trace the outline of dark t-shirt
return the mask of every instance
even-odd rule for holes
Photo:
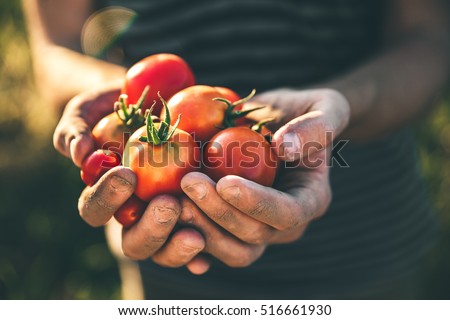
[[[253,299],[274,299],[335,298],[357,292],[369,292],[412,273],[418,261],[431,246],[435,229],[435,223],[420,176],[413,134],[406,128],[401,128],[398,132],[365,145],[355,145],[350,141],[339,153],[349,167],[334,162],[330,173],[333,197],[330,208],[322,218],[312,223],[303,237],[295,243],[269,246],[262,258],[248,268],[232,269],[215,260],[209,272],[201,276],[192,275],[184,268],[172,269],[162,268],[149,261],[140,262],[148,298]],[[380,32],[384,17],[385,1],[335,0],[218,0],[213,1],[151,0],[108,0],[101,5],[118,5],[132,9],[139,15],[115,45],[124,52],[124,65],[130,65],[147,55],[162,52],[169,52],[181,55],[191,65],[199,84],[227,86],[245,95],[255,87],[259,92],[280,87],[303,87],[319,84],[351,70],[376,54],[380,47]]]

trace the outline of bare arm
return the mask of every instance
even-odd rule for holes
[[[332,81],[316,85],[313,90],[294,90],[280,89],[262,93],[253,100],[273,107],[249,114],[257,120],[275,116],[278,120],[274,125],[275,129],[294,119],[287,131],[294,131],[303,144],[313,140],[322,143],[323,130],[317,130],[314,135],[301,118],[306,112],[315,111],[315,106],[325,100],[331,100],[331,107],[321,116],[317,116],[317,128],[335,127],[340,123],[340,130],[331,130],[339,133],[344,125],[342,136],[355,142],[362,142],[378,138],[416,120],[424,113],[428,112],[439,97],[448,82],[450,71],[450,21],[449,17],[450,7],[444,0],[390,0],[388,10],[389,15],[385,27],[385,44],[383,50],[371,60],[366,62],[347,73],[339,75]],[[338,96],[345,97],[350,107],[350,114],[348,125],[342,120],[347,117],[341,110],[342,100]],[[300,156],[303,151],[297,150]]]
[[[450,7],[440,0],[396,0],[390,2],[390,13],[385,30],[386,38],[386,47],[383,54],[361,67],[331,83],[332,87],[343,93],[349,101],[351,110],[350,126],[345,133],[347,137],[357,141],[365,140],[380,136],[414,120],[429,109],[442,92],[447,82],[450,72],[450,31],[448,11]]]
[[[83,24],[92,12],[92,4],[90,0],[24,0],[24,10],[29,31],[32,55],[38,88],[49,103],[61,112],[67,102],[79,93],[101,87],[105,87],[114,85],[119,87],[125,73],[125,68],[81,54],[80,40]]]

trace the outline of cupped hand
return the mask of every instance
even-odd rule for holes
[[[277,129],[273,137],[272,144],[280,159],[285,160],[273,188],[262,186],[237,176],[226,176],[215,183],[205,175],[200,173],[191,173],[185,176],[181,182],[183,190],[189,198],[182,201],[182,211],[180,220],[187,225],[191,225],[202,232],[206,240],[205,251],[231,267],[246,267],[261,257],[267,245],[279,243],[288,243],[298,240],[303,234],[310,222],[324,214],[331,201],[332,195],[329,182],[329,162],[332,141],[345,129],[349,122],[350,108],[346,98],[337,91],[326,89],[302,91],[282,89],[261,94],[245,107],[252,108],[262,104],[268,107],[250,114],[257,121],[274,116],[277,120],[271,125],[273,129]]]
[[[245,104],[245,110],[257,106],[266,106],[247,115],[257,122],[269,118],[275,119],[267,125],[274,133],[272,144],[281,160],[294,161],[319,152],[331,144],[348,126],[350,117],[350,106],[348,100],[339,92],[333,89],[320,89],[302,90],[279,89],[265,92],[256,96],[249,102]]]
[[[115,237],[119,237],[124,255],[134,260],[144,260],[150,258],[159,265],[169,267],[178,267],[186,265],[192,273],[204,273],[209,268],[209,264],[200,256],[196,257],[198,253],[204,249],[205,243],[202,235],[194,228],[186,227],[174,230],[182,210],[178,198],[167,195],[160,195],[151,200],[139,221],[131,227],[122,230],[122,235],[116,233]],[[85,222],[94,227],[99,227],[106,224],[125,201],[133,194],[136,184],[136,175],[128,168],[120,166],[112,169],[102,176],[98,182],[92,186],[84,189],[79,199],[78,207],[80,215]]]
[[[182,183],[183,190],[189,198],[182,201],[182,210],[180,221],[197,229],[203,234],[206,240],[205,251],[226,264],[233,267],[244,267],[250,265],[262,255],[267,245],[279,243],[288,243],[298,240],[302,235],[310,222],[324,214],[331,200],[331,193],[328,177],[328,167],[324,158],[316,156],[317,167],[307,168],[300,166],[296,168],[282,169],[273,188],[263,186],[237,176],[226,176],[215,183],[203,173],[190,173],[183,178]]]
[[[152,199],[139,222],[129,229],[124,229],[121,235],[116,233],[115,237],[120,238],[123,253],[130,258],[138,260],[151,258],[157,263],[164,266],[176,267],[186,265],[192,273],[203,273],[209,268],[209,264],[201,257],[195,257],[197,253],[204,248],[204,241],[199,232],[191,228],[183,228],[173,231],[181,211],[179,201],[173,197],[164,195]],[[79,168],[88,154],[94,151],[94,144],[91,134],[91,130],[100,119],[113,111],[114,102],[118,99],[120,92],[120,86],[111,86],[82,93],[73,98],[67,105],[54,133],[54,146],[63,155],[69,157]],[[120,166],[112,169],[102,176],[97,183],[84,189],[79,199],[78,206],[80,215],[85,222],[94,227],[104,226],[112,218],[115,213],[133,193],[136,185],[136,175],[128,168]]]
[[[76,166],[81,167],[83,161],[89,153],[94,152],[94,142],[91,134],[91,130],[101,118],[114,111],[114,103],[118,98],[120,94],[120,86],[114,85],[81,93],[70,100],[65,108],[62,116],[55,130],[53,137],[53,143],[56,150],[73,161]]]

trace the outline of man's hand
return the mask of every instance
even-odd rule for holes
[[[114,86],[85,92],[76,96],[69,101],[59,122],[54,132],[53,141],[55,148],[63,155],[72,159],[75,165],[80,167],[87,155],[94,151],[94,142],[92,138],[91,131],[98,121],[108,114],[114,112],[114,103],[118,98],[120,94],[120,87]]]
[[[181,211],[178,199],[170,196],[158,196],[151,201],[139,222],[129,229],[123,231],[121,240],[123,253],[128,257],[138,260],[151,258],[160,265],[174,267],[185,265],[194,273],[204,273],[209,267],[202,257],[195,257],[205,246],[203,238],[198,231],[191,228],[183,228],[173,232],[175,226]],[[91,134],[91,130],[102,117],[112,112],[114,103],[118,98],[120,91],[117,86],[86,92],[72,98],[66,107],[54,134],[54,146],[62,154],[70,158],[79,168],[88,154],[94,150],[94,144]],[[95,185],[85,188],[80,196],[78,206],[80,215],[90,226],[99,227],[105,225],[133,193],[136,185],[136,176],[130,169],[120,166],[109,170]]]
[[[254,113],[254,119],[259,120],[276,115],[279,119],[271,128],[278,128],[273,137],[273,145],[280,158],[287,161],[296,161],[293,167],[280,169],[274,188],[265,187],[236,176],[227,176],[215,183],[205,175],[198,173],[191,173],[185,176],[181,182],[183,190],[189,198],[182,201],[182,211],[180,219],[184,224],[193,226],[202,232],[206,240],[205,251],[231,267],[245,267],[257,260],[263,253],[267,245],[292,242],[300,238],[310,222],[324,214],[331,200],[331,191],[328,178],[329,170],[328,163],[332,140],[344,130],[349,120],[349,106],[347,100],[339,93],[333,90],[320,89],[307,91],[279,90],[265,93],[252,100],[251,108],[255,103],[268,104],[268,107]],[[286,120],[293,117],[295,118],[279,128]]]
[[[156,197],[151,201],[139,222],[122,233],[122,248],[125,255],[136,260],[151,258],[160,265],[174,267],[185,265],[192,273],[205,273],[210,265],[199,252],[205,251],[231,266],[240,267],[248,265],[260,257],[268,244],[293,242],[302,235],[309,222],[324,213],[331,199],[325,150],[331,141],[326,134],[327,129],[335,136],[342,131],[348,120],[348,105],[342,96],[332,90],[318,90],[310,92],[278,90],[258,97],[272,104],[270,110],[276,110],[285,117],[293,116],[292,109],[300,115],[280,128],[274,135],[273,144],[282,160],[302,160],[295,168],[282,169],[273,188],[264,187],[236,176],[225,177],[216,184],[200,173],[192,173],[185,176],[182,182],[183,189],[190,199],[179,200],[167,195]],[[63,154],[70,157],[79,166],[84,158],[93,148],[90,130],[101,117],[108,113],[119,92],[111,90],[83,94],[71,100],[67,107],[55,133],[55,146]],[[96,184],[84,190],[79,201],[80,216],[91,226],[100,226],[106,224],[117,210],[134,192],[136,177],[129,168],[117,167],[107,172]],[[176,223],[179,219],[189,225],[175,230]]]
[[[181,228],[175,231],[174,230],[182,209],[177,198],[166,195],[161,195],[152,199],[138,222],[128,229],[122,229],[121,244],[124,255],[135,260],[142,260],[151,258],[160,265],[170,267],[179,267],[185,265],[194,273],[204,273],[209,266],[203,262],[202,258],[194,258],[206,246],[202,236],[197,230],[190,228]],[[130,169],[120,166],[109,170],[93,187],[86,187],[79,198],[79,211],[82,218],[90,225],[96,227],[105,225],[124,202],[133,194],[136,183],[136,177]],[[116,237],[121,237],[117,233]]]
[[[331,201],[331,192],[328,179],[328,168],[324,158],[316,157],[317,161],[323,160],[320,166],[313,168],[300,167],[293,169],[285,169],[281,170],[274,188],[265,187],[237,176],[227,176],[215,183],[205,175],[198,173],[189,173],[182,180],[183,189],[190,199],[183,199],[180,221],[186,225],[190,225],[201,231],[206,240],[205,252],[210,254],[231,267],[245,267],[257,260],[263,253],[266,246],[270,244],[292,242],[300,238],[310,222],[323,214]]]

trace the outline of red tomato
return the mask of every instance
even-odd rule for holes
[[[125,147],[123,161],[124,165],[130,167],[137,176],[137,182],[135,193],[139,198],[147,202],[159,194],[169,194],[176,195],[181,194],[182,190],[180,184],[182,177],[187,173],[200,170],[200,149],[191,135],[184,131],[179,129],[175,129],[172,136],[158,145],[143,140],[149,139],[147,133],[147,127],[144,126],[136,131],[130,138]],[[164,123],[155,123],[155,127],[158,131]],[[169,127],[170,131],[174,127]]]
[[[266,124],[271,122],[274,121],[274,118],[271,118],[263,120],[259,122],[254,121],[246,117],[238,119],[239,120],[236,124],[238,126],[247,127],[254,131],[258,132],[259,133],[264,136],[269,143],[272,139],[273,133],[267,128]]]
[[[119,118],[116,113],[111,113],[99,121],[92,131],[92,134],[96,147],[99,148],[108,150],[122,154],[123,152],[124,145],[134,130],[127,127]]]
[[[171,114],[175,116],[181,114],[184,120],[179,124],[179,128],[193,135],[196,140],[202,142],[208,141],[215,133],[219,132],[221,127],[224,125],[225,113],[228,107],[224,102],[212,100],[216,98],[226,98],[214,87],[202,85],[196,85],[184,89],[175,94],[167,103],[168,108]],[[165,110],[162,111],[161,118],[165,118]],[[175,121],[177,119],[172,119],[172,126]]]
[[[196,140],[203,143],[208,141],[213,135],[225,128],[232,127],[240,123],[240,118],[253,111],[254,109],[242,112],[238,109],[242,107],[243,102],[247,101],[256,93],[252,90],[251,94],[243,99],[239,99],[238,95],[230,89],[222,87],[214,87],[202,85],[196,85],[184,89],[175,94],[167,103],[168,108],[173,115],[183,114],[183,123],[180,123],[179,128],[186,131],[194,136]],[[162,119],[165,115],[164,109],[161,114]]]
[[[142,104],[148,92],[148,88],[141,93],[141,97],[137,104],[133,104],[129,105],[125,95],[121,95],[119,99],[114,106],[114,112],[106,116],[99,121],[92,130],[92,134],[96,147],[102,149],[110,150],[119,154],[122,155],[124,146],[132,133],[143,125],[146,119],[142,116]]]
[[[81,178],[86,185],[91,186],[96,183],[101,176],[109,170],[114,167],[120,165],[120,157],[115,153],[108,150],[103,150],[99,149],[101,150],[97,150],[91,154],[83,161],[81,169]]]
[[[227,175],[236,175],[266,186],[271,186],[275,179],[277,171],[278,162],[277,158],[270,145],[267,141],[264,136],[254,131],[247,127],[236,127],[232,128],[228,128],[216,134],[205,147],[203,157],[204,171],[214,182]]]
[[[173,54],[161,53],[148,56],[135,64],[128,70],[125,77],[125,81],[122,92],[128,95],[128,102],[132,104],[136,104],[140,96],[146,86],[150,86],[150,91],[145,100],[143,105],[143,109],[147,109],[152,105],[154,101],[158,101],[153,113],[158,115],[162,108],[162,105],[159,100],[158,93],[166,100],[174,94],[182,89],[195,84],[194,75],[188,64],[180,57]]]
[[[138,198],[134,194],[115,212],[114,216],[117,221],[122,224],[125,229],[130,227],[139,220],[145,210],[147,203]]]

